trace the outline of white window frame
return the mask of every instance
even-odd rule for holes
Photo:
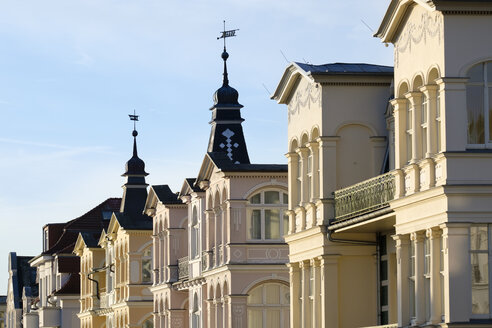
[[[284,212],[288,208],[288,197],[283,194],[288,195],[286,191],[281,189],[263,189],[265,190],[258,191],[254,193],[248,198],[249,202],[247,213],[247,220],[248,220],[246,232],[246,240],[250,242],[280,242],[284,240],[284,231],[288,231],[288,216]],[[276,239],[266,239],[265,234],[265,210],[279,210],[279,234],[280,238]],[[250,232],[252,216],[254,210],[261,210],[261,231],[259,239],[252,238]],[[279,204],[265,204],[265,192],[279,192]],[[251,198],[259,194],[260,194],[260,203],[256,204],[250,202]],[[287,202],[284,202],[284,197],[285,199]]]
[[[427,139],[428,129],[429,127],[427,118],[429,107],[429,100],[425,93],[422,93],[421,119],[421,135],[422,143],[421,141],[422,153],[422,158],[425,158],[427,153],[429,152],[429,146],[427,143]]]
[[[478,319],[488,319],[492,318],[492,297],[491,282],[492,276],[491,267],[492,259],[491,244],[492,230],[490,224],[477,224],[472,226],[487,226],[487,250],[471,250],[471,228],[470,231],[470,237],[469,252],[470,256],[469,260],[470,266],[470,286],[472,286],[471,282],[473,271],[471,264],[471,254],[488,254],[488,288],[489,310],[489,314],[471,314],[471,318]],[[470,290],[470,294],[473,292]],[[472,306],[470,303],[470,307]]]
[[[412,142],[413,138],[414,130],[413,122],[414,108],[410,100],[408,98],[406,101],[406,147],[407,163],[411,162],[413,155],[414,149],[413,151]]]

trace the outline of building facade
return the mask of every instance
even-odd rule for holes
[[[357,64],[308,65],[296,63],[288,67],[273,97],[280,103],[288,105],[289,125],[289,191],[290,234],[286,238],[290,248],[291,306],[301,308],[299,315],[291,314],[293,327],[366,327],[371,326],[400,327],[417,326],[466,327],[490,325],[490,227],[492,210],[490,206],[489,139],[490,79],[492,52],[489,34],[476,34],[491,27],[492,1],[414,1],[392,0],[376,36],[395,47],[394,79],[390,90],[391,76],[382,77],[377,71],[391,69]],[[374,84],[376,75],[380,75],[378,85]],[[316,227],[312,222],[323,221]],[[389,106],[384,105],[390,96]]]
[[[124,176],[126,180],[120,207],[111,212],[109,224],[105,229],[96,234],[80,233],[75,246],[74,251],[81,261],[80,279],[80,310],[77,315],[83,328],[110,327],[118,328],[129,327],[141,327],[148,328],[153,327],[152,302],[152,294],[149,288],[152,283],[152,219],[143,213],[145,202],[147,198],[147,189],[145,163],[138,156],[136,138],[138,134],[134,129],[133,157],[126,163]]]
[[[211,131],[208,148],[197,177],[185,180],[178,195],[172,193],[167,186],[153,186],[146,204],[146,213],[154,217],[154,284],[153,288],[155,321],[155,327],[221,327],[289,327],[289,279],[286,265],[288,249],[283,237],[287,230],[288,220],[284,213],[287,208],[287,165],[251,164],[243,132],[238,92],[229,85],[226,61],[229,56],[225,49],[222,55],[224,62],[224,78],[222,87],[215,92],[212,110]]]

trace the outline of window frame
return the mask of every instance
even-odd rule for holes
[[[488,76],[487,71],[489,64],[492,71],[492,61],[487,61],[483,62],[477,63],[469,68],[467,74],[475,67],[481,65],[482,67],[482,80],[479,82],[466,82],[466,95],[468,92],[468,86],[481,86],[483,90],[482,108],[483,110],[483,125],[484,143],[469,143],[468,116],[468,98],[466,103],[467,123],[467,149],[492,149],[492,132],[491,134],[492,125],[490,125],[490,112],[492,109],[492,95],[490,91],[489,93],[489,88],[492,88],[492,81],[488,81]]]
[[[151,245],[147,247],[142,251],[141,264],[141,283],[144,284],[151,284],[153,281],[152,259],[153,246]],[[150,268],[151,269],[147,270],[150,274],[150,279],[148,280],[144,280],[144,270],[146,270],[144,265],[144,261],[149,263],[150,264]],[[150,250],[149,255],[145,254]]]
[[[289,218],[287,214],[284,213],[288,206],[288,194],[286,190],[282,189],[272,189],[270,188],[257,191],[252,194],[248,197],[247,214],[246,237],[246,242],[280,242],[284,241],[284,236],[287,234],[289,222],[288,223]],[[267,239],[266,237],[265,210],[279,210],[279,238],[275,238]],[[251,234],[253,211],[260,210],[260,238],[252,238],[252,234]],[[277,192],[279,195],[279,204],[265,204],[265,192]],[[260,193],[260,203],[251,203],[251,199]],[[287,203],[283,202],[287,200]]]
[[[490,224],[473,224],[470,226],[469,237],[469,250],[470,276],[470,284],[472,289],[470,291],[470,295],[472,299],[472,304],[470,304],[472,309],[471,318],[476,319],[488,319],[492,318],[492,303],[491,280],[492,276],[491,267],[492,259],[491,244],[492,230]],[[489,314],[473,314],[473,285],[472,280],[473,270],[471,260],[472,262],[472,254],[487,254],[487,265],[488,275],[487,273],[488,283],[487,281],[488,287],[487,291],[488,293],[488,300]],[[483,226],[487,227],[487,250],[472,250],[471,227],[478,227]]]

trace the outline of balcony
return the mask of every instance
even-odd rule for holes
[[[43,327],[53,327],[60,326],[61,312],[59,307],[43,307],[38,311],[39,317],[39,325]]]
[[[393,200],[395,196],[395,175],[391,172],[369,179],[348,187],[338,190],[334,192],[335,208],[335,223],[343,221],[379,210],[389,206],[389,201]]]
[[[189,259],[187,255],[186,257],[185,257],[178,259],[178,279],[181,280],[186,280],[189,276]]]

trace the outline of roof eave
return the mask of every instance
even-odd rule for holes
[[[285,70],[275,91],[271,96],[270,99],[276,100],[280,104],[286,104],[286,100],[290,97],[293,87],[301,75],[306,77],[312,80],[311,72],[304,70],[293,61]]]

